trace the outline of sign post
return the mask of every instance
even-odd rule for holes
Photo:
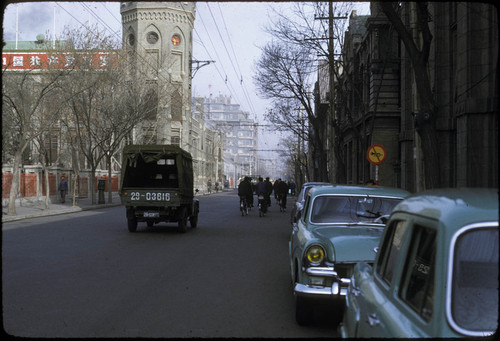
[[[376,166],[375,169],[375,182],[377,186],[379,182],[378,177],[378,165],[384,162],[386,158],[386,150],[384,146],[379,144],[373,144],[368,148],[366,156],[367,156],[368,161]]]

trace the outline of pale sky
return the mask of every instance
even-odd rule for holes
[[[272,39],[264,33],[263,28],[270,21],[269,17],[272,13],[270,6],[286,11],[293,3],[265,2],[197,2],[197,7],[193,37],[193,59],[203,61],[212,60],[216,62],[203,67],[195,74],[192,86],[193,96],[207,96],[211,93],[215,96],[220,94],[232,97],[232,102],[240,104],[242,110],[250,112],[253,119],[257,119],[259,123],[263,123],[264,113],[271,103],[258,97],[253,82],[254,65],[260,56],[260,48]],[[16,41],[16,21],[18,29],[18,41],[35,41],[38,34],[60,35],[66,25],[74,27],[97,23],[109,33],[121,41],[121,25],[120,2],[27,2],[16,4],[10,4],[5,9],[3,20],[4,41]],[[276,149],[279,140],[275,133],[267,132],[260,129],[259,150]],[[367,3],[359,3],[358,14],[369,14],[369,8]]]

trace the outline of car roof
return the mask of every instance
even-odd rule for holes
[[[308,182],[303,184],[303,187],[315,186],[320,185],[332,185],[331,183],[325,182]]]
[[[411,193],[407,191],[402,189],[389,187],[379,186],[373,186],[369,185],[365,186],[359,185],[330,185],[328,186],[322,186],[314,187],[310,190],[308,195],[335,194],[358,195],[384,196],[404,198],[409,196]]]
[[[488,188],[450,188],[444,189],[429,190],[412,195],[396,205],[392,213],[405,212],[437,220],[444,222],[448,226],[456,226],[457,229],[463,226],[477,222],[498,221],[499,215],[499,202],[498,189]]]

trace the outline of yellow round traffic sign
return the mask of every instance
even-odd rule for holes
[[[386,157],[386,152],[385,147],[379,144],[374,144],[369,147],[367,151],[367,155],[366,155],[369,162],[375,165],[378,165],[384,162]]]

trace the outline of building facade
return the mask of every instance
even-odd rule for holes
[[[357,17],[354,11],[350,16],[349,29],[345,34],[344,71],[339,83],[336,96],[339,119],[343,128],[340,137],[343,145],[345,178],[341,181],[348,183],[359,183],[378,175],[381,185],[396,186],[415,192],[425,189],[424,170],[425,163],[439,164],[440,174],[439,187],[498,187],[498,73],[496,69],[498,62],[498,22],[497,11],[494,5],[483,3],[446,2],[428,4],[430,30],[432,39],[428,69],[431,86],[438,107],[436,125],[439,160],[431,160],[422,149],[415,118],[419,111],[418,96],[413,69],[408,52],[388,19],[376,3],[372,3],[370,16]],[[400,14],[407,29],[416,34],[416,3],[401,3]],[[383,144],[387,151],[387,159],[377,167],[369,163],[366,156],[367,148],[373,144]]]
[[[203,193],[208,179],[222,177],[223,170],[222,141],[217,131],[206,127],[203,115],[193,115],[191,106],[192,58],[192,33],[195,17],[195,3],[182,2],[122,2],[121,7],[123,34],[123,50],[118,52],[126,52],[126,61],[131,82],[136,77],[141,77],[147,85],[147,101],[143,109],[151,114],[134,128],[132,135],[123,142],[127,144],[176,144],[193,154],[195,186]],[[64,129],[71,130],[70,123],[66,121],[66,127],[58,121],[46,138],[49,157],[49,184],[44,184],[43,167],[38,163],[39,157],[35,148],[28,148],[23,162],[18,185],[20,192],[17,197],[37,200],[46,194],[49,185],[51,196],[55,199],[56,189],[60,177],[64,175],[69,178],[70,193],[76,192],[81,198],[90,195],[92,180],[91,173],[84,158],[64,141]],[[59,41],[49,44],[40,35],[35,42],[14,42],[3,44],[3,68],[8,72],[28,72],[32,75],[45,74],[53,56],[48,54],[49,50],[64,50]],[[8,201],[10,185],[14,180],[12,176],[14,172],[6,154],[2,153],[2,171],[3,175],[2,198],[3,204]],[[112,191],[118,191],[121,149],[112,158]],[[108,176],[107,164],[103,160],[96,169],[96,179]],[[97,51],[97,59],[102,63],[109,57],[110,53]],[[60,63],[68,63],[61,58]],[[78,182],[73,182],[73,178],[78,178]],[[75,172],[75,159],[78,166]]]
[[[237,181],[241,176],[257,174],[257,161],[258,131],[256,122],[250,118],[250,114],[241,110],[239,104],[233,103],[231,97],[222,95],[216,96],[211,95],[208,97],[198,98],[203,104],[203,109],[208,126],[219,133],[222,137],[222,152],[224,161],[223,174],[232,186],[237,186]],[[223,177],[218,176],[222,181]]]

